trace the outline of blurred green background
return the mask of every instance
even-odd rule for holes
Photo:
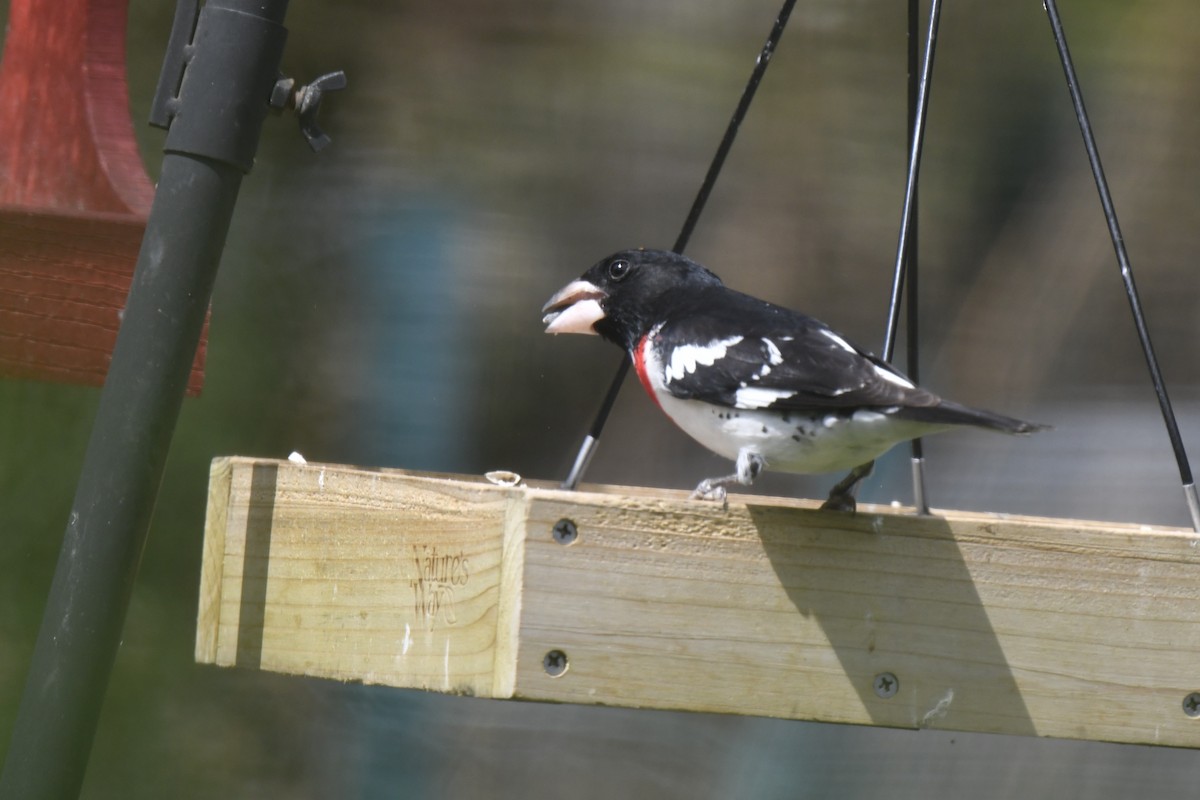
[[[502,467],[537,479],[563,476],[620,355],[600,340],[542,335],[538,309],[549,294],[610,250],[672,244],[776,11],[777,0],[358,2],[293,3],[284,69],[301,80],[341,67],[351,82],[322,112],[335,146],[313,157],[290,119],[269,120],[254,171],[245,182],[214,297],[206,390],[184,406],[85,786],[85,798],[698,797],[986,798],[1174,796],[1194,787],[1195,755],[1185,751],[936,732],[917,733],[714,716],[490,702],[195,666],[192,649],[208,461],[220,454],[256,455],[473,473]],[[936,65],[921,192],[922,382],[956,399],[1056,425],[1055,431],[1022,441],[971,433],[928,441],[929,489],[934,506],[1182,525],[1188,519],[1041,3],[947,3]],[[871,348],[881,343],[904,176],[905,18],[903,3],[801,0],[688,252],[737,288],[809,311]],[[1200,6],[1191,0],[1066,2],[1062,11],[1156,342],[1187,441],[1200,453],[1200,379],[1195,360],[1200,292]],[[6,747],[99,392],[95,389],[0,380],[0,752]],[[631,384],[623,393],[588,479],[684,488],[728,466],[677,432]],[[131,3],[129,57],[132,110],[149,172],[156,174],[164,134],[144,124],[170,24],[170,3]],[[894,452],[863,489],[866,501],[909,500],[907,456]],[[835,477],[767,476],[756,491],[819,497]]]

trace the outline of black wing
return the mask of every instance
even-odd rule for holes
[[[849,342],[817,319],[720,287],[691,301],[658,330],[657,341],[663,362],[665,386],[672,395],[740,409],[768,408],[784,410],[832,410],[867,407],[930,407],[939,405],[939,397],[915,386],[901,372]]]

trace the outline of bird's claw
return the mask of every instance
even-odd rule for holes
[[[820,506],[821,510],[832,511],[838,511],[852,513],[856,513],[856,500],[852,495],[846,494],[831,494],[825,502]]]
[[[724,509],[728,507],[727,491],[725,486],[710,479],[705,479],[699,483],[691,495],[689,499],[716,502],[720,502]]]

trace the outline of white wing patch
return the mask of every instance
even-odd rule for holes
[[[834,342],[839,347],[849,352],[854,353],[858,352],[855,347],[854,347],[841,337],[832,331],[827,329],[821,329],[819,332]]]
[[[783,363],[783,357],[781,352],[774,342],[767,338],[762,338],[762,342],[767,347],[768,362],[771,367]]]
[[[711,366],[718,360],[724,357],[729,348],[741,342],[745,338],[739,335],[719,340],[715,340],[703,345],[681,345],[672,350],[665,372],[667,382],[681,379],[686,375],[695,372],[698,366]]]
[[[765,377],[772,372],[772,367],[781,364],[784,360],[781,352],[774,342],[764,337],[759,340],[765,345],[767,352],[767,361],[761,364],[757,373],[750,376],[750,380],[758,381]],[[744,387],[748,384],[743,381],[740,385]]]
[[[901,387],[911,389],[915,388],[914,384],[895,372],[878,365],[872,365],[877,376],[888,382]]]
[[[796,393],[789,390],[751,386],[745,386],[735,391],[735,407],[742,409],[758,409],[768,407],[778,401],[792,397]]]

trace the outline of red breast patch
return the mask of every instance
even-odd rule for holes
[[[635,370],[641,384],[656,405],[661,406],[649,378],[646,367],[646,355],[648,349],[651,345],[649,333],[637,343],[634,349],[633,358]]]

